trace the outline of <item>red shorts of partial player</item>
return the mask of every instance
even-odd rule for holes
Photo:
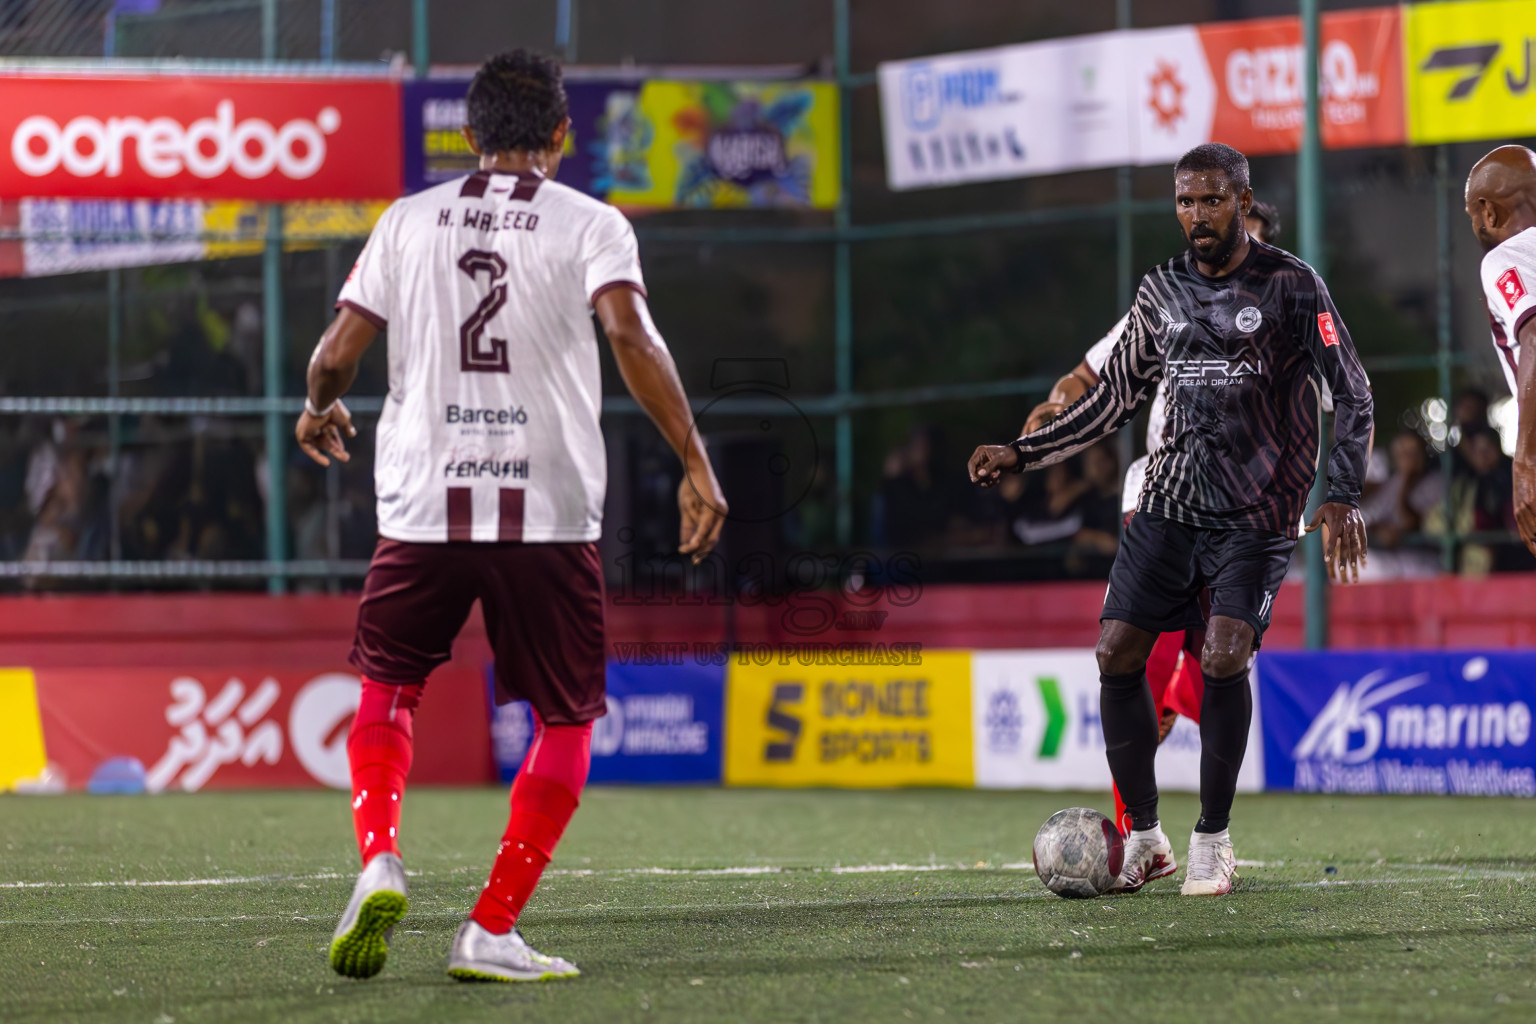
[[[604,590],[601,561],[596,543],[410,543],[381,538],[366,578],[350,661],[367,679],[394,684],[420,683],[451,657],[451,646],[478,599],[494,656],[497,704],[526,699],[544,723],[557,726],[587,723],[605,713]]]

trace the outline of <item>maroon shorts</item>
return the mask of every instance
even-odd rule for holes
[[[397,684],[420,682],[451,657],[451,646],[478,598],[494,655],[497,704],[526,699],[547,724],[581,724],[605,713],[604,588],[601,561],[596,543],[412,543],[380,539],[366,578],[350,662],[372,681]]]

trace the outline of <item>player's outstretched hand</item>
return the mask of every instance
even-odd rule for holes
[[[295,436],[303,452],[322,467],[330,464],[328,455],[346,463],[350,457],[345,448],[344,439],[357,436],[350,414],[342,401],[338,400],[324,417],[312,416],[307,410],[301,414],[295,429]]]
[[[1003,472],[1011,470],[1019,465],[1018,453],[1010,446],[983,445],[978,447],[970,458],[968,466],[971,481],[985,487],[995,486],[999,481]]]
[[[679,553],[691,556],[693,564],[697,565],[707,557],[717,543],[728,512],[728,506],[713,472],[707,467],[686,472],[679,487],[678,498],[681,520]]]
[[[1363,518],[1357,508],[1340,502],[1327,502],[1320,507],[1306,530],[1308,534],[1323,526],[1323,548],[1329,579],[1342,583],[1358,582],[1360,569],[1366,565],[1367,538]]]
[[[1048,424],[1065,410],[1066,406],[1061,403],[1047,401],[1039,404],[1031,411],[1024,425],[1021,435],[1031,433],[1042,428]]]
[[[1536,464],[1518,460],[1513,465],[1513,499],[1516,523],[1521,537],[1529,550],[1536,554]]]

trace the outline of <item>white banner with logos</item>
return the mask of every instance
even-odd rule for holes
[[[1099,709],[1099,672],[1093,650],[1049,650],[977,651],[972,653],[974,773],[977,788],[1108,790],[1111,786]],[[1198,725],[1181,717],[1157,755],[1157,782],[1160,790],[1198,792],[1200,748]],[[1239,780],[1239,792],[1262,791],[1264,755],[1256,695],[1247,752]]]
[[[1127,36],[1123,33],[1103,34],[881,64],[878,70],[885,140],[888,184],[897,190],[1053,173],[1064,170],[1121,165],[1132,162],[1126,71]]]

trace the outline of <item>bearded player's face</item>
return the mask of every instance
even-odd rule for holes
[[[1246,189],[1238,189],[1222,171],[1185,171],[1176,174],[1176,209],[1184,235],[1192,253],[1200,263],[1218,270],[1225,266],[1244,236],[1244,218],[1251,203],[1251,192]]]

